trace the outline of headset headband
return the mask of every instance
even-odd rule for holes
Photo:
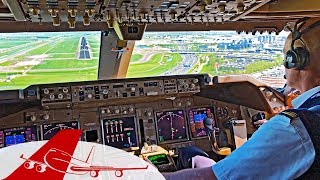
[[[320,20],[316,22],[304,29],[305,30],[300,31],[305,24],[308,19],[310,19],[310,17],[305,17],[300,19],[295,23],[294,28],[295,29],[288,28],[292,33],[292,37],[291,48],[293,51],[294,47],[294,43],[296,40],[300,40],[304,47],[306,47],[304,42],[301,38],[302,35],[308,32],[318,26],[320,26]]]

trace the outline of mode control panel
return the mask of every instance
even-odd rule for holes
[[[71,102],[71,94],[70,87],[66,86],[64,87],[45,87],[40,89],[41,95],[41,100],[42,104],[52,103],[67,102]]]

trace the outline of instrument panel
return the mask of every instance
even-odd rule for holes
[[[214,96],[210,98],[198,95],[210,84],[210,78],[206,75],[180,75],[178,76],[171,76],[135,79],[106,80],[100,81],[78,82],[58,84],[37,85],[31,86],[19,92],[17,99],[19,103],[28,103],[33,104],[23,109],[19,109],[14,113],[0,118],[0,147],[5,147],[11,145],[25,142],[50,139],[58,132],[63,129],[81,129],[83,133],[81,140],[103,144],[126,150],[141,148],[144,142],[151,144],[156,144],[168,150],[175,150],[181,147],[194,145],[207,152],[211,151],[211,146],[207,137],[203,122],[204,118],[208,117],[214,120],[214,126],[223,130],[227,128],[224,124],[234,119],[242,119],[241,106],[214,100]],[[258,87],[257,92],[261,92]],[[232,145],[232,141],[227,142]]]

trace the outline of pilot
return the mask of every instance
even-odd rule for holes
[[[287,38],[284,48],[285,58],[284,63],[287,82],[289,86],[298,90],[302,94],[294,99],[292,103],[294,108],[290,110],[286,110],[271,119],[257,130],[254,134],[248,141],[225,158],[212,166],[192,169],[187,169],[172,173],[164,174],[166,179],[172,179],[176,180],[181,179],[294,179],[298,178],[305,179],[320,179],[320,35],[320,23],[319,19],[307,18],[300,20],[290,29],[292,33]]]

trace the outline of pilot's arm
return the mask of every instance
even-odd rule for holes
[[[296,119],[290,123],[290,119],[281,115],[277,115],[271,119],[257,130],[251,138],[244,144],[233,152],[228,156],[211,167],[206,168],[192,169],[185,170],[170,174],[165,174],[166,179],[175,179],[173,180],[184,179],[255,179],[259,178],[268,179],[293,179],[298,177],[304,173],[310,167],[314,160],[315,156],[315,151],[311,140],[305,128],[300,120]]]

